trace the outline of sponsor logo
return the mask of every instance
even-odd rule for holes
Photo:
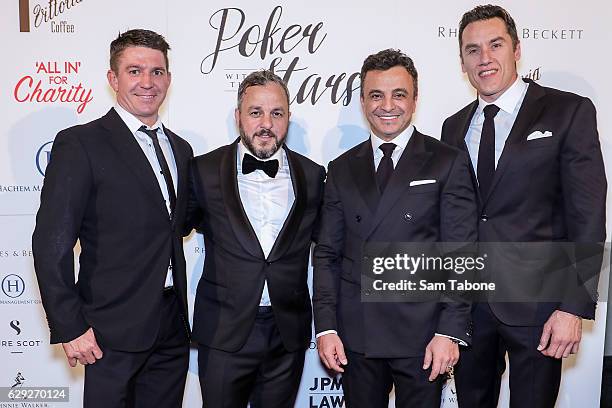
[[[11,388],[15,388],[22,387],[25,381],[26,381],[21,372],[18,372],[14,379],[14,382]]]
[[[585,29],[567,28],[560,27],[556,28],[541,28],[525,27],[527,28],[517,29],[519,40],[525,39],[534,40],[583,40],[585,33]],[[449,38],[456,39],[458,38],[459,31],[458,26],[437,26],[437,37],[445,39]]]
[[[309,396],[309,408],[340,408],[344,406],[344,397],[342,387],[342,380],[340,376],[335,377],[314,377],[312,385],[308,388]]]
[[[521,75],[522,78],[527,78],[536,81],[540,80],[542,76],[542,67],[538,67],[534,69],[528,69],[530,70],[526,73]]]
[[[15,298],[20,297],[24,293],[25,289],[25,282],[19,275],[11,274],[4,277],[1,283],[2,290],[5,295],[11,298]]]
[[[50,160],[51,156],[51,149],[54,141],[50,141],[43,144],[38,150],[36,154],[36,165],[37,169],[42,176],[46,175],[45,174],[46,168]]]
[[[293,97],[290,102],[300,104],[309,103],[313,105],[326,99],[333,104],[349,105],[360,84],[358,72],[343,72],[327,76],[314,72],[304,65],[303,60],[307,60],[324,46],[328,38],[323,21],[286,24],[283,20],[283,6],[276,6],[271,12],[266,22],[262,24],[249,24],[247,14],[243,9],[230,7],[217,10],[209,17],[209,26],[217,32],[215,48],[201,60],[200,70],[203,75],[209,75],[219,70],[223,71],[219,79],[226,84],[225,91],[236,92],[241,81],[253,70],[265,67],[273,71],[287,83]],[[244,59],[248,68],[233,66],[223,66],[223,57],[231,52]],[[338,44],[333,46],[342,47]]]
[[[43,340],[32,338],[25,338],[21,335],[23,331],[20,320],[11,320],[8,325],[13,331],[13,338],[0,339],[0,349],[6,349],[12,354],[22,354],[30,351],[43,345]]]
[[[18,6],[20,32],[30,32],[32,28],[32,22],[35,30],[44,25],[47,25],[52,33],[75,33],[75,25],[66,20],[60,20],[68,11],[81,3],[84,0],[48,0],[38,3],[34,3],[29,0],[19,0],[19,8]]]
[[[84,111],[88,104],[93,100],[92,90],[77,79],[83,64],[79,61],[36,61],[34,65],[32,72],[27,73],[18,79],[13,89],[13,97],[16,102],[21,103],[38,103],[71,104],[76,106],[76,112],[80,114]]]

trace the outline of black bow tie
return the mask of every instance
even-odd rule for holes
[[[279,165],[279,161],[275,159],[265,161],[259,160],[249,154],[245,154],[243,159],[242,166],[242,173],[247,174],[251,173],[258,169],[262,170],[270,177],[274,179],[278,171]]]

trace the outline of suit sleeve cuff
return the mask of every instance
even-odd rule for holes
[[[335,330],[326,330],[321,332],[320,332],[316,334],[315,338],[317,339],[321,337],[322,336],[329,334],[337,334],[337,331]]]
[[[438,333],[435,333],[435,336],[438,336],[448,338],[454,342],[455,343],[462,346],[468,346],[468,344],[464,341],[458,338],[442,334]]]

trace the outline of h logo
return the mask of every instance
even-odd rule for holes
[[[19,16],[20,28],[20,32],[30,32],[30,18],[29,14],[30,14],[29,0],[19,0]]]
[[[4,294],[10,298],[14,298],[18,297],[22,295],[25,289],[25,284],[23,280],[20,276],[13,274],[6,276],[2,281],[1,287]]]

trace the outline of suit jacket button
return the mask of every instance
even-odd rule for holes
[[[368,262],[369,261],[369,257],[367,256],[365,256],[361,259],[365,262]]]
[[[270,266],[271,264],[272,266],[272,262],[270,261],[266,261],[266,265]]]
[[[413,217],[412,214],[408,213],[406,213],[405,215],[404,213],[403,219],[407,221],[411,221]]]
[[[361,221],[362,217],[360,215],[356,215],[355,218],[356,222],[360,223],[359,222]]]
[[[371,290],[370,289],[366,289],[364,292],[365,295],[368,296],[371,294]]]
[[[483,222],[487,222],[488,220],[488,215],[484,214],[482,214],[481,217],[481,221]]]

